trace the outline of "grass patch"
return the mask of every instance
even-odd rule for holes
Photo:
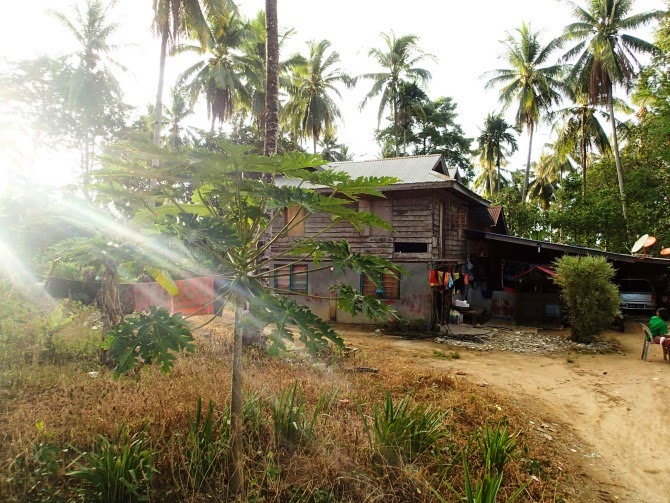
[[[440,350],[433,350],[431,355],[435,358],[441,359],[452,360],[460,359],[461,356],[459,352],[455,351],[450,352],[446,353]]]

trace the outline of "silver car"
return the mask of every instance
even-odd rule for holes
[[[656,295],[651,282],[645,279],[623,279],[619,281],[620,301],[620,309],[624,310],[641,311],[655,311],[657,307]]]

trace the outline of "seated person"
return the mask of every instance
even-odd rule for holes
[[[667,323],[670,319],[670,312],[665,308],[660,308],[656,311],[656,315],[651,317],[648,326],[651,333],[654,339],[654,343],[662,345],[663,349],[664,359],[667,360],[670,354],[670,339],[668,336],[668,325]]]

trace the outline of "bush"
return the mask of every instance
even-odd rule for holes
[[[555,281],[561,288],[562,297],[568,308],[572,340],[583,343],[590,343],[594,342],[603,329],[610,326],[618,311],[619,301],[619,293],[617,288],[612,282],[615,272],[612,266],[602,257],[588,256],[584,257],[564,256],[556,261],[556,276]]]
[[[279,399],[270,403],[274,427],[275,440],[278,444],[285,443],[307,443],[312,440],[317,419],[322,412],[328,412],[335,398],[335,393],[329,395],[320,395],[313,413],[310,417],[306,410],[306,403],[297,379],[293,386],[282,389]]]

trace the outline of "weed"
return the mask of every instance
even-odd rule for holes
[[[191,487],[196,490],[200,490],[203,484],[213,473],[217,472],[225,452],[225,443],[221,443],[221,439],[217,439],[217,426],[222,425],[227,429],[227,414],[217,421],[214,417],[215,404],[210,399],[206,414],[202,410],[202,399],[199,395],[196,404],[196,409],[193,416],[187,411],[187,419],[189,428],[186,439],[185,459]]]
[[[279,443],[284,442],[293,443],[298,442],[307,443],[311,441],[313,437],[315,424],[318,417],[323,411],[328,411],[334,400],[336,392],[329,396],[320,395],[311,418],[307,413],[305,407],[305,400],[297,379],[292,387],[282,389],[279,399],[271,402],[271,407],[274,427],[275,441]]]
[[[432,355],[433,357],[443,359],[452,360],[456,359],[460,359],[460,353],[456,351],[448,353],[448,354],[440,350],[433,350]]]
[[[89,453],[82,453],[83,463],[77,462],[79,469],[68,474],[82,480],[86,483],[85,493],[88,498],[107,503],[142,501],[148,500],[153,475],[157,472],[153,465],[157,453],[150,448],[149,440],[144,429],[131,437],[128,436],[123,425],[113,443],[101,434],[98,445]]]
[[[389,392],[387,391],[383,409],[378,408],[376,403],[373,407],[373,420],[371,428],[364,415],[363,420],[371,448],[373,448],[372,435],[381,455],[389,462],[397,461],[399,457],[411,459],[425,452],[446,435],[446,431],[441,426],[446,413],[420,405],[411,406],[409,397],[404,398],[395,406]]]
[[[504,467],[513,456],[516,450],[517,444],[516,442],[517,436],[510,434],[508,426],[502,419],[494,428],[491,428],[488,423],[484,426],[484,430],[476,435],[476,439],[479,451],[483,458],[485,466],[487,470],[502,473]]]
[[[571,354],[572,353],[568,353],[566,357],[566,362],[570,364],[575,362],[575,360]]]

